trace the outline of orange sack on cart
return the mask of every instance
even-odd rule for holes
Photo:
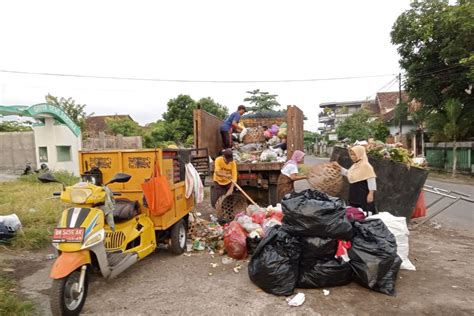
[[[158,216],[163,214],[172,209],[174,201],[172,192],[168,181],[166,176],[161,175],[161,171],[158,164],[157,157],[155,157],[154,169],[150,179],[145,180],[145,182],[141,185],[148,207],[150,211],[151,215]]]

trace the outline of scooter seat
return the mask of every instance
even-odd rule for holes
[[[133,201],[126,199],[116,199],[115,201],[116,203],[115,208],[113,211],[114,221],[116,222],[128,220],[134,217],[138,214],[139,207],[139,203],[137,201]]]

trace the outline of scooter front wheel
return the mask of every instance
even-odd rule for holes
[[[60,279],[54,279],[52,285],[50,297],[50,302],[51,310],[53,315],[68,315],[66,316],[79,315],[86,300],[88,288],[88,278],[86,272],[82,291],[79,291],[79,289],[81,270],[79,269]]]

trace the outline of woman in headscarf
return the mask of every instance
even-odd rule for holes
[[[297,149],[293,154],[290,160],[287,161],[281,170],[281,173],[278,179],[277,186],[278,201],[281,201],[285,195],[294,191],[294,181],[302,180],[307,178],[307,176],[298,176],[299,171],[298,168],[298,164],[302,163],[304,160],[305,153]]]
[[[376,191],[376,175],[373,168],[369,163],[365,146],[357,145],[349,148],[349,153],[350,157],[353,162],[352,166],[348,169],[341,167],[341,174],[347,177],[349,184],[349,196],[348,200],[350,206],[363,208],[362,209],[367,212],[375,213],[374,198],[374,191]]]

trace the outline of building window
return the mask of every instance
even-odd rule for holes
[[[42,163],[47,163],[48,161],[48,156],[47,147],[38,147],[39,151],[39,162]]]
[[[60,162],[65,162],[72,161],[71,156],[71,146],[56,146],[57,152],[57,161]]]

